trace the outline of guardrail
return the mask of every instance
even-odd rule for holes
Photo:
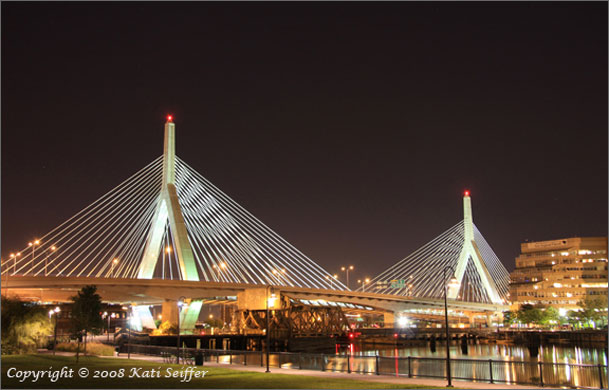
[[[602,389],[607,387],[607,365],[511,361],[472,359],[451,359],[452,379],[481,382],[581,388],[597,388]],[[346,355],[280,352],[270,352],[269,363],[270,367],[368,374],[410,377],[446,378],[446,358],[379,356]],[[179,350],[182,359],[188,360],[190,364],[198,360],[202,364],[206,362],[214,362],[222,364],[230,364],[266,366],[266,355],[264,351],[243,351],[208,349],[183,348]],[[164,357],[165,361],[175,361],[177,347],[170,347],[130,344],[129,349],[133,353]]]

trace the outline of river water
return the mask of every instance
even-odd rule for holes
[[[451,358],[460,359],[485,359],[531,362],[585,364],[598,364],[607,365],[607,351],[602,348],[580,347],[573,347],[553,345],[541,346],[539,352],[539,358],[531,357],[527,347],[518,345],[484,344],[473,344],[469,343],[467,354],[462,353],[461,345],[451,344],[450,349]],[[432,352],[430,346],[402,346],[396,348],[392,346],[366,345],[351,344],[350,348],[353,355],[372,356],[376,355],[385,356],[446,358],[445,343],[437,342],[436,351]],[[348,353],[349,349],[344,349],[338,353]]]
[[[458,379],[491,382],[514,383],[566,387],[604,388],[607,384],[607,351],[603,348],[550,345],[540,347],[538,357],[531,357],[527,346],[494,344],[469,344],[465,354],[460,344],[450,344],[452,378]],[[388,346],[352,344],[338,350],[335,358],[331,359],[329,370],[387,374],[401,376],[446,378],[446,344],[438,342],[433,353],[429,344],[418,346]]]

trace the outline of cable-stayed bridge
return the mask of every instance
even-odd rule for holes
[[[456,278],[459,283],[446,291],[448,298],[468,302],[504,304],[509,300],[509,274],[492,249],[473,222],[470,192],[466,191],[463,198],[464,219],[377,276],[371,282],[375,284],[379,293],[399,295],[409,297],[443,298],[444,294],[443,271]]]
[[[497,312],[503,308],[507,282],[507,273],[471,221],[471,204],[463,221],[426,246],[415,256],[410,256],[374,279],[379,289],[374,292],[352,291],[255,217],[175,155],[175,125],[169,116],[165,124],[164,153],[112,190],[62,224],[11,257],[2,267],[2,274],[12,293],[30,299],[46,302],[66,300],[85,284],[96,284],[103,298],[109,302],[136,304],[139,319],[149,328],[153,322],[147,305],[163,304],[163,319],[177,320],[176,301],[184,296],[191,304],[180,315],[184,329],[193,327],[204,301],[213,301],[236,306],[243,327],[260,322],[260,313],[270,304],[272,309],[290,308],[290,312],[304,321],[304,311],[291,308],[305,306],[320,311],[323,306],[329,322],[347,312],[385,315],[385,323],[393,323],[393,313],[442,309],[439,292],[444,284],[437,276],[441,267],[451,264],[462,285],[461,291],[448,291],[452,309],[464,312]],[[420,287],[408,289],[387,285],[392,280],[403,282],[402,277]]]

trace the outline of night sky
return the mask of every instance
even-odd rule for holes
[[[26,246],[27,241],[45,234],[162,154],[164,117],[170,112],[175,116],[178,155],[275,231],[332,273],[342,265],[351,264],[356,268],[353,278],[376,275],[462,219],[462,190],[471,189],[475,223],[510,271],[523,241],[606,235],[608,210],[607,129],[607,3],[316,3],[2,3],[2,256]]]

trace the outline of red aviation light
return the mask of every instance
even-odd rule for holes
[[[464,196],[468,197],[469,195],[470,197],[470,192],[469,190],[465,190],[464,192]]]
[[[172,122],[173,118],[173,117],[172,115],[168,115],[167,118],[167,122]]]

